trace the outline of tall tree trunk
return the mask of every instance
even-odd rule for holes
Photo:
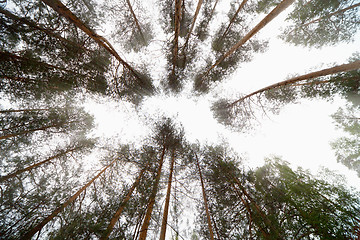
[[[203,180],[201,171],[198,158],[196,154],[196,164],[198,168],[200,178],[202,189],[203,199],[206,212],[208,226],[209,230],[210,238],[212,240],[214,240],[214,235],[211,222],[210,212],[208,206],[207,198],[204,185],[204,181]]]
[[[236,176],[233,176],[233,181],[234,179],[237,185],[241,190],[242,192],[252,204],[255,208],[256,210],[261,216],[267,226],[268,227],[272,230],[272,234],[276,234],[277,237],[280,237],[280,235],[277,229],[275,228],[274,227],[267,215],[263,212],[261,208],[254,200],[246,190],[239,180]]]
[[[55,33],[51,30],[38,25],[34,22],[31,20],[21,17],[19,17],[8,11],[4,9],[0,8],[0,13],[1,13],[10,18],[17,21],[27,25],[34,29],[38,30],[61,41],[65,43],[87,51],[91,51],[78,43],[70,41],[71,40],[66,39]]]
[[[10,52],[6,52],[0,51],[0,61],[5,61],[9,60],[13,62],[24,62],[28,63],[30,62],[34,64],[43,66],[50,69],[55,69],[70,73],[77,75],[82,76],[93,78],[93,76],[91,76],[84,74],[78,73],[71,70],[69,70],[65,68],[50,64],[44,62],[29,58],[21,56],[15,54]]]
[[[241,200],[241,201],[245,207],[249,215],[249,221],[250,223],[253,222],[253,213],[250,206],[249,202],[245,199],[243,198],[244,192],[242,195],[239,191],[232,182],[232,186],[237,194]],[[268,232],[261,226],[256,225],[260,230],[264,238],[265,239],[269,239],[270,236]],[[251,229],[249,225],[249,231],[251,235]],[[229,181],[231,181],[230,179]]]
[[[0,114],[3,113],[9,113],[24,112],[29,112],[44,111],[50,111],[55,109],[59,109],[57,108],[46,108],[42,109],[21,109],[11,110],[13,109],[5,110],[0,110]]]
[[[54,125],[46,126],[39,128],[28,130],[17,133],[9,134],[2,136],[0,136],[0,140],[9,138],[14,137],[21,135],[27,134],[32,132],[39,131],[44,131],[50,128],[59,127],[65,124],[52,124]]]
[[[197,6],[192,22],[191,26],[187,35],[186,40],[183,47],[182,52],[185,53],[188,43],[192,33],[193,29],[194,28],[197,17],[200,11],[201,6],[203,2],[203,0],[199,0]]]
[[[210,16],[210,21],[211,19],[212,18],[214,13],[219,0],[216,0],[214,5],[211,11]]]
[[[128,192],[124,199],[120,205],[120,206],[114,215],[109,224],[105,233],[107,235],[105,235],[100,239],[104,240],[108,239],[116,223],[120,217],[121,214],[127,203],[131,197],[133,192],[139,183],[143,174],[146,169],[148,165],[148,163],[140,172],[137,178]]]
[[[134,19],[135,23],[136,26],[139,32],[144,43],[145,45],[146,41],[141,28],[137,18],[134,11],[133,10],[132,6],[130,2],[130,0],[126,0],[127,4],[132,15]]]
[[[233,17],[231,19],[221,38],[220,41],[225,37],[227,33],[230,29],[231,26],[237,17],[239,13],[244,6],[248,0],[243,0],[241,4],[239,6]]]
[[[180,31],[181,12],[181,0],[175,0],[175,12],[174,19],[174,39],[173,58],[173,66],[171,75],[172,75],[175,80],[175,69],[177,64],[178,50],[178,42]]]
[[[77,147],[70,149],[58,154],[48,158],[47,159],[37,163],[30,166],[16,171],[12,173],[5,176],[0,177],[0,182],[2,182],[14,177],[24,172],[29,171],[42,165],[46,163],[48,163],[52,160],[60,157],[67,154],[68,153],[73,152],[81,148],[82,147]]]
[[[305,27],[316,22],[318,22],[326,18],[330,18],[330,17],[344,12],[360,6],[360,3],[359,3],[352,5],[343,9],[341,9],[339,10],[324,16],[313,20],[309,22],[302,24],[299,26],[294,28],[289,34],[303,27]]]
[[[169,176],[168,183],[167,191],[164,209],[162,223],[160,235],[160,240],[165,240],[167,223],[168,214],[170,199],[171,188],[173,172],[174,165],[175,159],[175,150],[173,150],[172,153],[172,158],[171,163]]]
[[[271,21],[276,17],[283,11],[292,4],[295,0],[284,0],[274,8],[267,16],[263,18],[264,19],[259,23],[246,35],[237,43],[221,57],[216,61],[216,63],[211,66],[207,71],[202,74],[203,78],[202,79],[214,68],[218,65],[225,59],[233,53],[243,45]],[[204,80],[203,80],[199,83],[201,84]]]
[[[296,77],[280,82],[273,84],[258,90],[247,95],[235,101],[227,106],[227,108],[233,107],[236,104],[252,96],[269,90],[283,86],[289,85],[300,81],[309,80],[314,78],[342,72],[346,72],[358,69],[360,69],[360,60],[347,64],[344,64],[329,68],[314,72],[303,75]],[[326,84],[327,81],[322,82]]]
[[[153,188],[152,192],[150,196],[148,204],[147,209],[142,226],[140,232],[139,240],[145,240],[147,235],[148,227],[150,223],[152,211],[155,203],[155,200],[158,189],[158,185],[160,180],[161,172],[164,159],[164,156],[166,151],[166,147],[164,145],[162,152],[158,169]]]
[[[212,222],[213,222],[216,235],[218,240],[221,240],[224,239],[220,237],[219,231],[215,220],[212,214],[211,216]],[[209,207],[209,211],[212,212],[214,211]]]
[[[102,170],[93,178],[85,185],[80,189],[71,197],[64,203],[59,207],[52,212],[52,214],[51,214],[25,234],[21,239],[28,240],[30,239],[39,231],[50,221],[66,208],[68,205],[75,201],[76,198],[85,190],[102,174],[111,166],[118,160],[116,159],[115,159],[108,165]]]
[[[69,20],[70,22],[74,24],[102,47],[104,48],[112,55],[126,68],[139,80],[142,81],[141,77],[138,74],[126,61],[122,59],[110,43],[103,37],[97,34],[92,30],[89,28],[78,18],[64,5],[58,0],[42,0],[43,2],[52,8],[62,16],[63,16]]]

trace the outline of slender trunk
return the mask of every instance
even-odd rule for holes
[[[214,240],[214,235],[211,222],[210,212],[208,207],[207,198],[205,190],[204,184],[200,167],[199,162],[197,155],[196,156],[196,164],[198,168],[200,178],[202,189],[203,199],[206,212],[208,226],[209,230],[210,238],[212,240]]]
[[[342,9],[339,10],[324,16],[313,20],[309,22],[303,24],[299,26],[294,28],[289,34],[296,30],[301,29],[299,28],[305,27],[309,25],[320,21],[326,18],[330,18],[330,17],[349,10],[360,6],[360,3],[359,3],[352,5],[346,8]]]
[[[221,57],[217,60],[215,64],[210,67],[206,72],[202,74],[203,78],[202,79],[214,68],[218,65],[225,59],[233,53],[243,45],[250,39],[258,32],[276,17],[283,11],[292,4],[295,0],[284,0],[279,4],[259,23],[246,35],[237,43]],[[201,82],[204,81],[203,79]]]
[[[127,4],[132,15],[134,19],[135,23],[136,26],[139,32],[144,43],[146,43],[146,41],[141,28],[137,18],[134,11],[133,10],[132,6],[131,5],[130,0],[126,0]]]
[[[168,185],[166,197],[164,209],[162,223],[160,237],[159,239],[161,240],[165,240],[167,223],[168,214],[170,199],[171,188],[173,172],[175,159],[175,150],[173,150],[169,176],[168,183]]]
[[[166,150],[165,146],[164,145],[162,152],[160,161],[158,169],[153,188],[152,192],[150,196],[147,208],[147,210],[145,215],[143,224],[141,228],[140,233],[139,240],[145,240],[147,235],[148,227],[149,226],[152,212],[155,202],[155,198],[158,190],[158,186],[160,179],[161,173],[164,157]]]
[[[9,134],[2,136],[0,136],[0,140],[9,138],[14,137],[21,135],[27,134],[32,132],[39,131],[44,131],[50,128],[59,127],[65,124],[54,124],[52,125],[43,127],[34,129],[28,130],[21,132],[17,133]]]
[[[28,83],[36,83],[37,81],[37,80],[29,78],[21,77],[9,76],[2,74],[0,74],[0,78],[2,78],[15,81],[19,82]]]
[[[219,231],[215,220],[213,216],[214,215],[211,215],[211,219],[214,225],[215,232],[218,240],[222,240],[222,238],[220,236]],[[211,208],[209,208],[210,212],[213,212]]]
[[[193,19],[191,26],[187,35],[186,40],[184,44],[182,52],[184,53],[186,49],[190,38],[198,15],[200,11],[201,6],[203,2],[203,0],[199,0],[197,6]]]
[[[238,195],[246,209],[249,215],[249,221],[250,223],[253,222],[253,218],[252,216],[253,212],[252,211],[249,203],[243,198],[243,194],[240,193],[238,189],[237,189],[233,183],[232,182],[232,187],[233,187],[235,191]],[[269,239],[270,236],[265,229],[261,226],[257,226],[260,230],[264,238],[265,239]],[[251,228],[249,225],[249,231],[251,235]]]
[[[112,55],[126,68],[139,80],[142,80],[140,76],[138,74],[126,61],[122,59],[110,43],[103,37],[97,34],[92,30],[89,28],[78,18],[64,5],[58,0],[42,0],[43,2],[52,8],[62,16],[66,18],[72,23],[74,24],[102,47],[104,48]]]
[[[241,4],[239,6],[233,17],[231,19],[221,38],[219,39],[222,40],[224,38],[230,29],[231,26],[235,20],[241,10],[244,6],[248,0],[243,0]]]
[[[174,29],[174,40],[173,59],[173,64],[171,76],[172,75],[174,79],[175,77],[175,69],[177,64],[178,46],[178,42],[180,31],[181,10],[181,0],[175,0],[175,4]]]
[[[103,173],[118,160],[116,159],[115,159],[108,165],[102,170],[93,178],[85,185],[80,189],[71,197],[64,203],[59,207],[52,212],[52,213],[28,232],[20,239],[28,240],[30,239],[39,231],[50,221],[66,208],[68,205],[75,201],[78,196],[85,190]]]
[[[73,152],[81,148],[82,147],[76,147],[71,149],[70,149],[58,154],[48,158],[47,159],[37,163],[30,166],[16,171],[12,173],[2,177],[0,177],[0,182],[2,182],[14,177],[24,172],[29,171],[42,165],[48,163],[52,160],[60,157],[67,154],[68,153]]]
[[[143,220],[144,214],[145,216],[145,211],[146,209],[140,213],[137,219],[137,224],[136,224],[132,238],[133,239],[137,239],[138,235],[139,235],[139,231],[141,226],[141,224]]]
[[[127,203],[131,197],[133,192],[139,183],[143,174],[147,167],[146,165],[140,172],[137,178],[128,192],[124,199],[120,205],[120,206],[114,215],[109,224],[105,233],[107,234],[100,239],[104,240],[108,239],[116,223],[120,217],[121,214]]]
[[[216,0],[214,5],[211,11],[209,20],[211,20],[212,17],[214,13],[219,0]]]
[[[17,62],[29,62],[34,63],[34,64],[43,66],[50,69],[55,69],[70,73],[77,75],[88,77],[93,77],[88,75],[75,72],[62,67],[57,66],[50,64],[25,57],[17,55],[13,53],[9,52],[4,52],[0,51],[0,61],[3,61],[9,59],[10,61]],[[20,79],[26,80],[22,78],[17,78]]]
[[[45,108],[43,109],[24,109],[10,110],[12,109],[8,110],[0,110],[0,114],[3,113],[9,113],[24,112],[28,112],[43,111],[50,111],[55,109],[53,108]]]
[[[318,77],[334,74],[342,72],[346,72],[358,69],[360,68],[360,60],[347,64],[340,65],[333,67],[314,72],[296,77],[280,82],[273,84],[256,91],[249,94],[235,101],[227,106],[227,108],[233,107],[236,104],[252,96],[269,90],[283,86],[289,85],[300,81],[312,79]]]
[[[87,51],[91,51],[78,43],[70,41],[70,40],[64,38],[57,34],[52,30],[44,28],[43,27],[38,25],[34,22],[31,20],[25,18],[19,17],[4,9],[1,9],[0,7],[0,13],[1,13],[10,18],[16,21],[20,22],[29,26],[34,29],[38,30],[61,41],[65,43],[82,49]]]

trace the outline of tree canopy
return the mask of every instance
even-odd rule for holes
[[[273,67],[282,55],[282,48],[296,47],[302,51],[320,51],[329,47],[349,49],[354,41],[359,42],[360,2],[343,0],[173,0],[158,1],[122,0],[117,1],[75,0],[0,0],[0,239],[221,239],[360,239],[360,191],[349,186],[343,176],[325,167],[319,173],[305,169],[282,157],[268,157],[255,167],[248,163],[257,160],[246,157],[246,149],[235,149],[236,140],[224,136],[235,134],[248,137],[254,128],[260,128],[265,116],[272,118],[287,106],[307,100],[343,103],[330,117],[342,135],[331,142],[334,160],[360,175],[360,53],[353,51],[344,59],[295,72],[287,72],[287,78],[281,75],[287,66]],[[205,127],[210,123],[222,130],[210,143],[195,137],[183,126]],[[240,73],[273,47],[275,41],[281,43],[269,62],[258,66],[249,74]],[[268,83],[259,87],[241,89],[227,84],[235,78],[249,86],[256,80]],[[189,121],[180,116],[180,108],[193,109],[191,103],[205,105],[199,112],[193,112]],[[253,78],[263,71],[268,74],[279,73],[278,79],[271,82]],[[106,127],[113,133],[109,139],[99,126],[110,119],[113,124]],[[255,144],[254,148],[261,152],[266,145]],[[288,61],[291,70],[297,56]],[[165,111],[156,109],[156,105],[162,106]]]

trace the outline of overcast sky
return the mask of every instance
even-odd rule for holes
[[[227,140],[231,146],[246,157],[248,166],[253,167],[261,165],[265,157],[273,155],[280,156],[295,166],[301,166],[316,172],[319,166],[325,166],[333,170],[337,170],[345,174],[353,184],[359,182],[356,174],[337,162],[329,143],[343,134],[341,130],[337,130],[330,115],[346,102],[340,99],[333,102],[319,101],[302,101],[298,104],[289,105],[283,108],[279,115],[259,119],[260,124],[254,130],[247,133],[232,132],[216,122],[210,110],[211,102],[219,96],[227,96],[230,88],[232,92],[246,94],[273,83],[285,80],[292,74],[302,74],[328,67],[334,63],[343,64],[354,53],[360,50],[360,34],[357,35],[355,42],[347,44],[340,44],[330,47],[324,47],[320,49],[296,47],[285,43],[276,37],[287,13],[283,13],[262,30],[257,36],[261,39],[269,39],[269,48],[266,52],[255,55],[253,61],[241,65],[231,77],[216,87],[212,93],[207,96],[197,97],[191,96],[188,92],[176,97],[170,97],[162,95],[147,99],[143,104],[140,117],[134,111],[130,103],[119,102],[107,103],[106,105],[91,103],[87,106],[96,116],[98,126],[97,135],[112,139],[119,136],[122,143],[136,142],[147,136],[150,132],[149,126],[143,121],[147,118],[154,118],[162,114],[173,118],[184,126],[187,140],[191,142],[212,143],[218,143],[223,139]],[[142,59],[146,62],[153,61],[154,55],[150,56],[145,54]],[[159,69],[158,65],[165,64],[158,59],[153,65],[153,69]],[[159,56],[159,45],[154,44],[154,54]],[[128,61],[136,57],[127,55]],[[156,72],[161,75],[161,71]]]

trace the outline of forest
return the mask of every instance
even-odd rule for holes
[[[330,143],[336,162],[360,176],[360,51],[351,44],[360,42],[360,0],[62,0],[0,0],[0,239],[161,239],[184,240],[271,239],[360,239],[360,193],[358,188],[351,187],[343,174],[324,167],[316,172],[294,165],[291,160],[275,155],[267,156],[260,165],[250,168],[245,149],[240,145],[241,152],[233,147],[236,143],[220,135],[209,142],[193,137],[184,124],[194,124],[202,113],[194,113],[188,123],[179,118],[180,108],[191,109],[192,104],[204,103],[210,115],[200,119],[200,126],[213,122],[223,131],[245,137],[261,127],[266,120],[281,114],[283,109],[306,100],[311,103],[321,101],[336,105],[339,99],[340,104],[330,117],[342,136]],[[346,60],[314,66],[284,75],[281,70],[291,71],[297,59],[288,59],[288,66],[273,67],[288,46],[314,51],[338,47],[342,52],[351,51]],[[254,60],[268,52],[274,42],[267,35],[282,43],[270,62],[269,81],[255,78],[257,72],[265,71],[264,64],[248,75],[241,74]],[[111,118],[110,138],[99,127],[104,118]],[[123,116],[114,118],[110,109],[117,109]],[[254,148],[260,153],[265,146],[258,144]],[[260,87],[245,88],[258,81]],[[235,78],[238,85],[225,85]],[[154,105],[165,107],[160,112]],[[297,138],[294,133],[289,143]],[[275,23],[282,26],[275,30]],[[273,73],[277,80],[270,79]]]

